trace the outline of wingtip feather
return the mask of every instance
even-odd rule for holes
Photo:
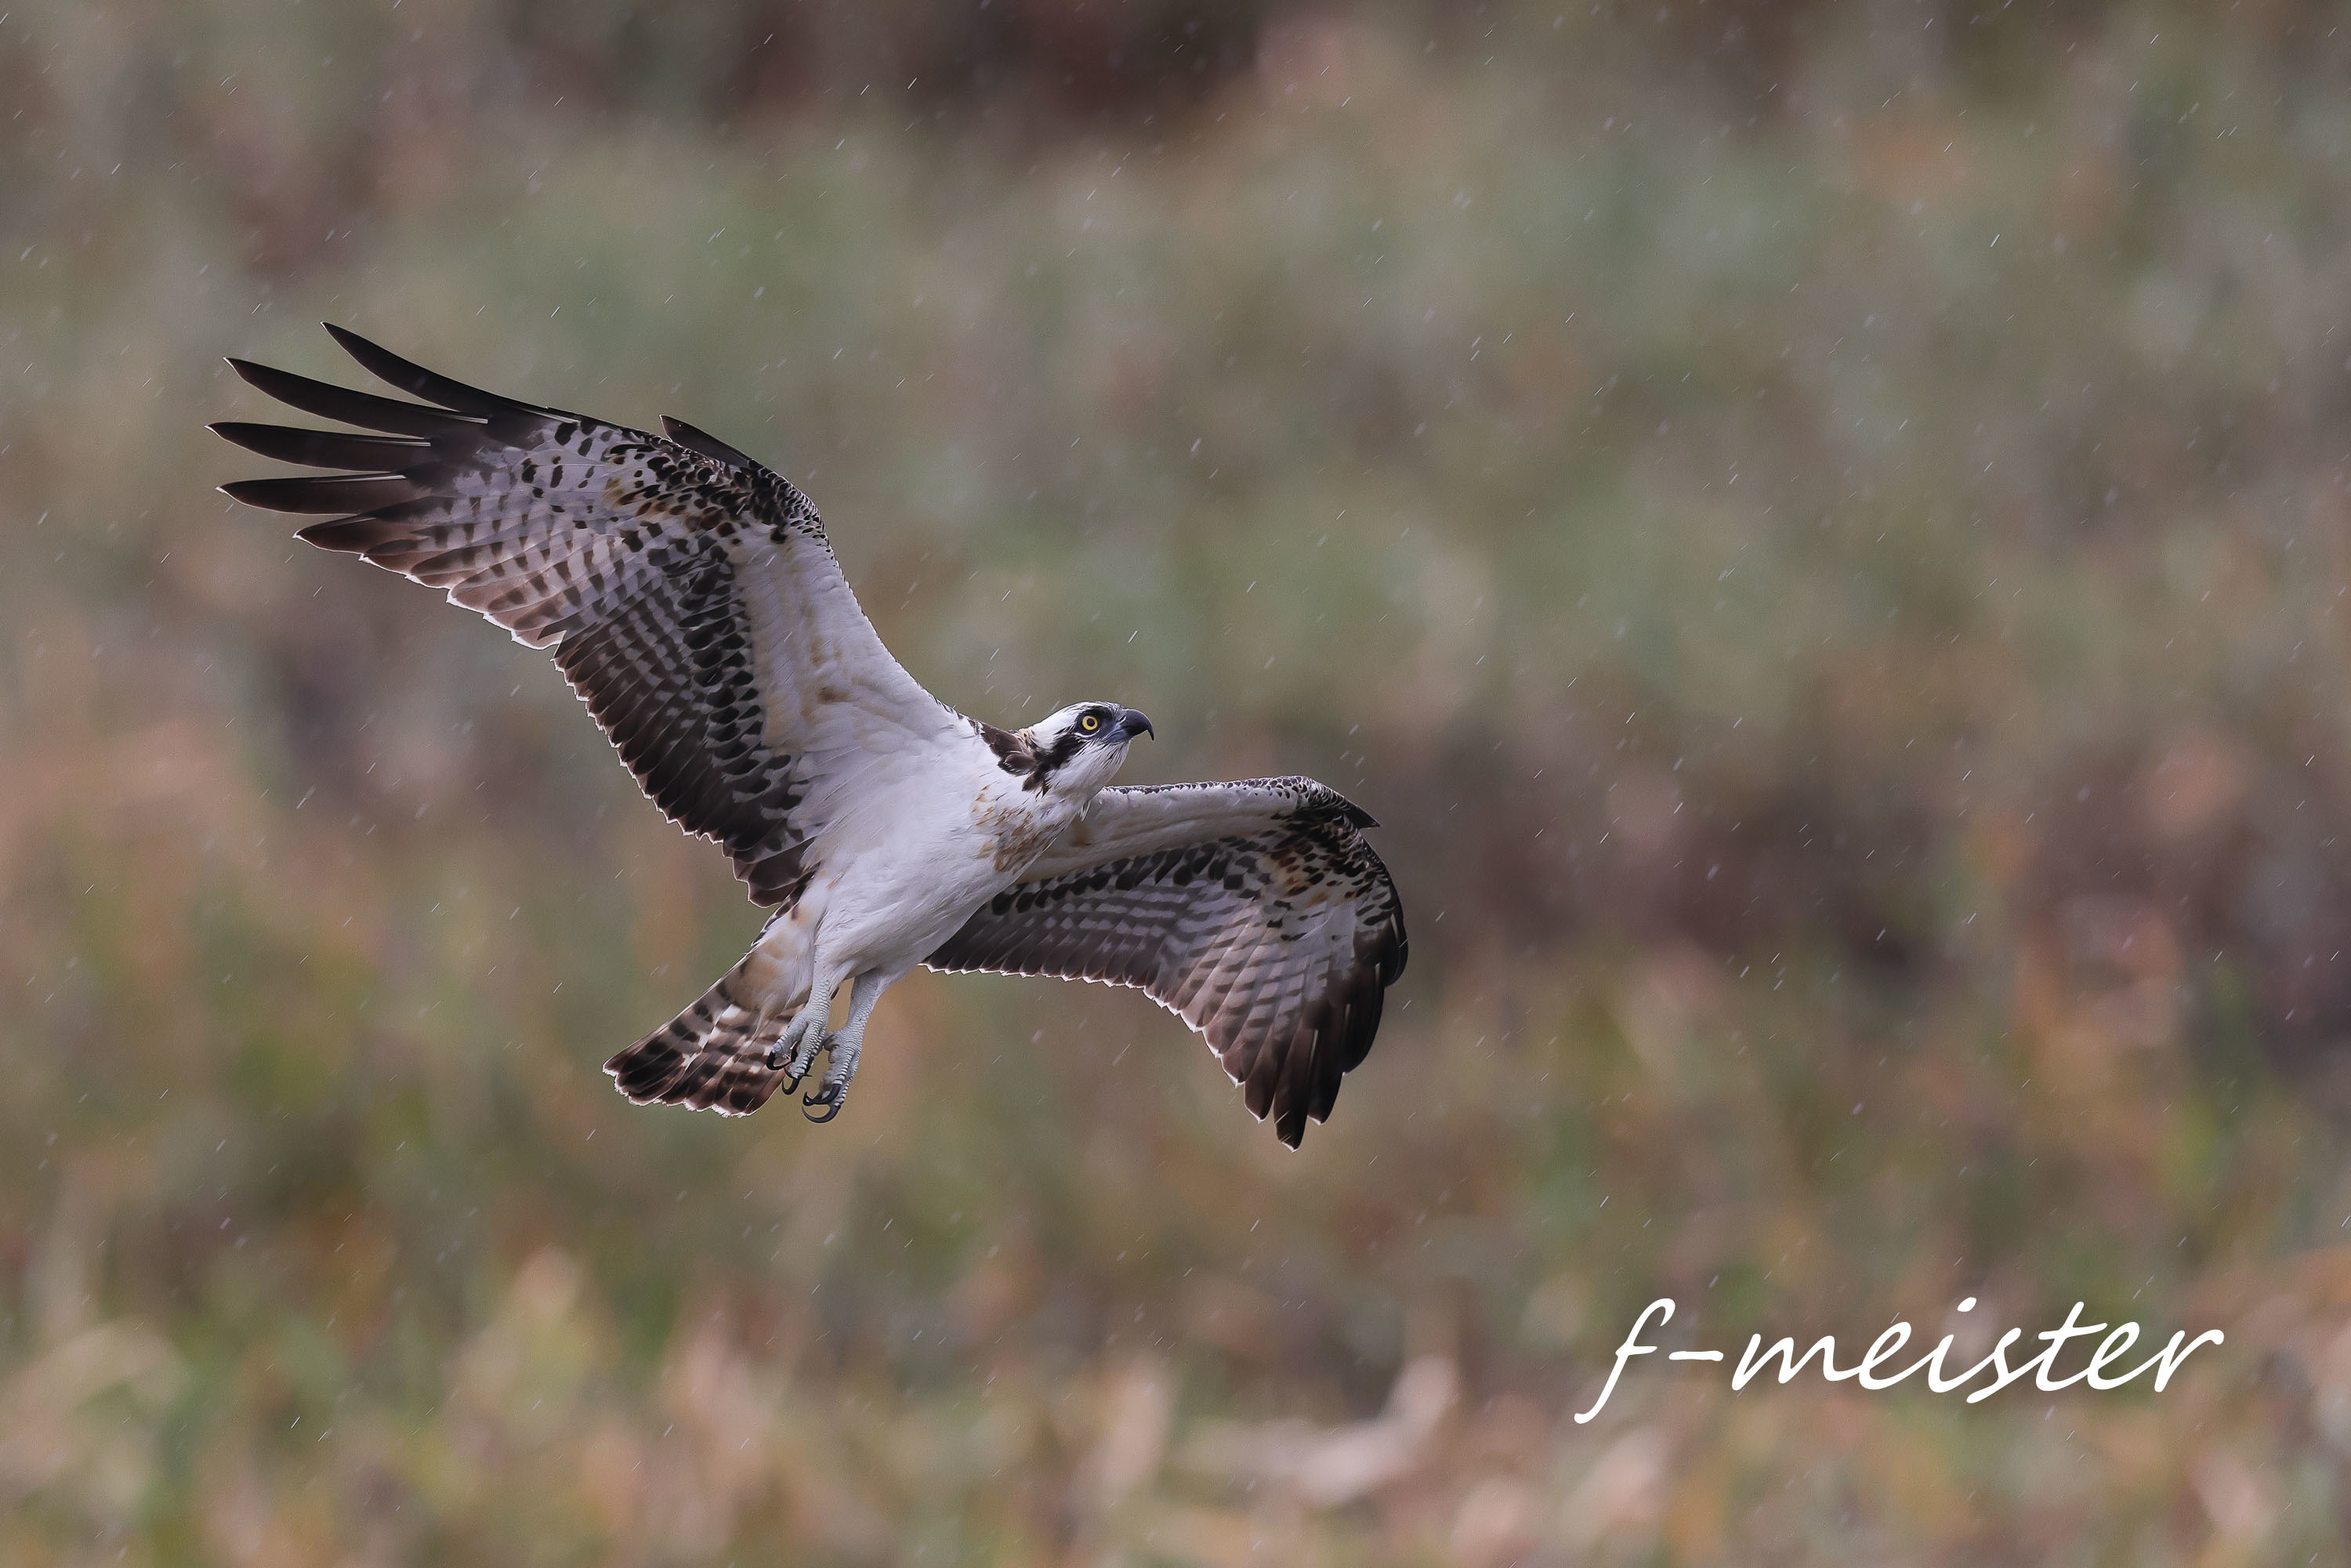
[[[368,371],[400,390],[463,413],[486,416],[511,411],[520,406],[510,400],[430,371],[387,350],[352,331],[331,323],[321,323],[339,345]]]
[[[661,422],[669,439],[691,450],[733,467],[748,470],[758,466],[756,461],[732,445],[685,422],[664,414]]]
[[[350,434],[238,421],[211,423],[206,428],[233,444],[263,456],[314,467],[337,468],[369,474],[402,473],[431,458],[433,450],[426,440],[396,436]]]
[[[235,481],[219,486],[235,500],[264,509],[303,514],[360,514],[413,498],[417,486],[399,475],[358,475],[320,477],[299,477]]]

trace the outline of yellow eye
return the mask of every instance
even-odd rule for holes
[[[1094,713],[1087,713],[1081,716],[1079,722],[1079,728],[1082,733],[1092,734],[1100,728],[1102,721],[1100,716]]]

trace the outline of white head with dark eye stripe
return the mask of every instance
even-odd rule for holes
[[[1139,711],[1113,703],[1094,701],[1071,705],[1029,727],[1028,733],[1036,758],[1029,787],[1088,799],[1109,783],[1122,763],[1129,745],[1136,736],[1155,733],[1148,718]]]

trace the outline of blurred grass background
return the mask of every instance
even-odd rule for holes
[[[0,17],[0,1563],[2344,1562],[2351,1513],[2351,37],[2318,1],[1301,5],[1253,0],[282,4],[39,0]],[[478,384],[643,425],[674,412],[766,458],[809,489],[884,638],[947,701],[1005,724],[1102,695],[1155,716],[1130,779],[1310,771],[1362,800],[1407,897],[1415,952],[1376,1051],[1296,1156],[1249,1120],[1205,1050],[1140,998],[1088,987],[915,976],[882,1008],[852,1113],[831,1128],[632,1109],[597,1068],[731,963],[758,924],[720,861],[644,805],[549,664],[398,580],[307,549],[209,487],[260,470],[200,425],[270,413],[223,353],[350,382],[321,317]],[[2228,1333],[2159,1396],[1729,1388],[1723,1369],[1635,1365],[1593,1424],[1575,1425],[1643,1302],[1679,1301],[1668,1344],[1740,1348],[1746,1336],[2053,1327],[2065,1312]]]

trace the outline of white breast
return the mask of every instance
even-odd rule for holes
[[[976,738],[969,749],[949,748],[926,759],[927,766],[876,766],[867,772],[866,786],[854,800],[844,800],[818,846],[830,894],[820,944],[828,956],[857,967],[901,971],[928,956],[1070,826],[1077,811],[1067,800],[1041,791],[1024,791]]]

